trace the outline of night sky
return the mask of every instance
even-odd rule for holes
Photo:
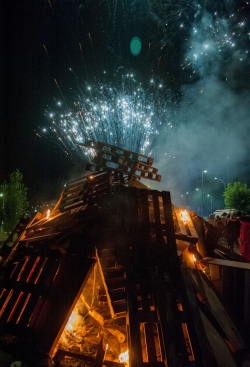
[[[216,176],[227,182],[237,178],[250,185],[249,133],[250,87],[249,38],[249,4],[245,1],[217,1],[123,0],[22,0],[12,2],[4,1],[1,6],[1,131],[1,160],[0,183],[8,179],[8,175],[17,168],[24,174],[24,182],[28,188],[29,200],[34,201],[57,197],[63,188],[63,184],[83,170],[85,165],[84,158],[67,143],[63,147],[58,138],[66,139],[57,120],[57,134],[53,133],[48,115],[54,110],[58,102],[62,103],[64,111],[74,111],[74,105],[79,99],[86,100],[89,86],[93,87],[92,98],[99,99],[97,89],[101,85],[123,89],[122,82],[126,75],[133,75],[131,84],[141,86],[154,102],[162,120],[158,136],[153,136],[146,154],[151,153],[163,177],[162,184],[154,186],[160,190],[170,190],[177,205],[181,194],[199,187],[203,168],[208,170],[205,186],[221,206],[221,187],[212,179]],[[133,56],[130,51],[130,41],[135,36],[141,38],[142,48],[138,56]],[[173,106],[166,116],[160,111],[171,93]],[[135,134],[140,135],[140,130],[134,125]],[[74,134],[69,130],[66,136]],[[133,151],[132,146],[124,147]],[[99,131],[103,128],[101,121]],[[107,105],[111,104],[107,97]]]

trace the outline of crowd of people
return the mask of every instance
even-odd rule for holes
[[[227,241],[229,250],[233,252],[234,246],[239,247],[241,255],[248,260],[250,260],[250,216],[247,214],[243,214],[239,212],[231,214],[223,213],[221,217],[217,215],[216,219],[212,214],[209,216],[208,223],[218,228],[221,233],[221,237]]]

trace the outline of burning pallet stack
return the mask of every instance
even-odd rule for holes
[[[87,165],[84,176],[67,184],[53,212],[44,217],[39,214],[33,218],[20,235],[9,254],[2,259],[2,276],[0,292],[0,316],[2,336],[11,335],[18,341],[23,340],[26,362],[33,366],[36,357],[30,351],[31,345],[39,346],[39,350],[50,356],[55,366],[112,366],[147,367],[182,366],[223,366],[211,343],[204,325],[213,329],[210,322],[200,308],[188,269],[181,265],[177,252],[176,242],[177,238],[194,244],[198,239],[190,221],[188,233],[184,227],[176,234],[176,222],[181,213],[173,209],[169,192],[162,192],[147,189],[145,185],[137,185],[141,177],[160,182],[161,177],[156,168],[152,167],[154,159],[103,143],[86,142],[84,146],[95,151],[96,155],[92,163]],[[236,329],[233,335],[224,337],[238,350],[246,348]],[[227,366],[236,366],[231,353],[224,342],[224,353],[227,357]],[[222,338],[218,335],[218,344],[222,345]],[[203,283],[199,277],[199,286]]]

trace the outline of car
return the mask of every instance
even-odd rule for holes
[[[235,209],[229,209],[223,208],[225,209],[221,209],[215,210],[215,213],[214,211],[213,215],[216,219],[217,216],[221,217],[223,213],[226,213],[228,215],[229,213],[231,217],[233,213],[237,213],[237,210]]]

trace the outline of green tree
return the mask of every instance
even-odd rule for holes
[[[225,200],[225,204],[227,208],[233,208],[243,212],[247,211],[250,207],[250,188],[247,187],[247,185],[242,183],[238,181],[236,181],[236,182],[228,184],[224,193],[223,194]]]
[[[3,202],[2,200],[3,222],[3,227],[6,232],[10,233],[19,221],[24,214],[28,207],[27,194],[27,189],[23,183],[23,177],[22,173],[18,170],[17,170],[10,174],[10,178],[9,182],[5,182],[1,185],[0,190],[2,194]]]

